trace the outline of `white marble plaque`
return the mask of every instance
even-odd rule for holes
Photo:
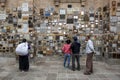
[[[22,11],[24,12],[29,11],[28,4],[29,3],[23,3],[22,6]]]

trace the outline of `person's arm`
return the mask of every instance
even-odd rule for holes
[[[63,44],[62,50],[64,53],[65,48]]]
[[[32,49],[30,47],[30,44],[28,44],[28,49]]]
[[[81,47],[81,44],[79,42],[79,47]]]
[[[73,42],[70,47],[71,51],[71,55],[72,54],[73,46]]]
[[[70,47],[71,51],[73,48],[73,42]]]

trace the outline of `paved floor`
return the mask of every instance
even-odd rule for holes
[[[66,68],[63,67],[63,58],[61,57],[53,56],[55,57],[51,56],[46,56],[44,57],[34,61],[36,63],[31,62],[30,67],[30,68],[29,72],[20,72],[18,69],[18,64],[15,60],[14,58],[0,58],[0,80],[120,80],[120,66],[116,65],[113,66],[105,64],[106,63],[98,62],[94,61],[94,73],[91,75],[85,75],[83,74],[85,66],[85,60],[83,59],[81,59],[81,70],[79,71],[71,71],[70,69]]]

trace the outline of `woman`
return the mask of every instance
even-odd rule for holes
[[[69,39],[68,41],[67,39],[66,44],[63,45],[62,50],[64,53],[64,67],[66,67],[66,61],[68,61],[67,66],[68,68],[70,65],[70,61],[71,49],[70,50],[71,43],[70,45],[71,41]]]
[[[29,69],[29,57],[28,59],[29,54],[25,54],[27,55],[19,55],[19,70],[22,71],[28,71]],[[28,44],[25,38],[24,40],[23,38],[22,43],[27,43]],[[27,44],[28,48],[29,50],[30,48],[29,44],[28,46]]]

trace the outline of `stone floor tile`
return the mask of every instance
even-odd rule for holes
[[[65,73],[58,73],[57,76],[57,78],[67,78],[67,74]]]
[[[116,74],[116,76],[120,78],[120,74]]]
[[[0,67],[0,72],[3,72],[4,70],[5,69],[1,69]]]
[[[46,80],[46,77],[34,77],[34,80]]]
[[[55,57],[50,56],[46,56],[40,59],[38,60],[40,61],[33,61],[36,63],[30,63],[30,68],[28,72],[20,72],[18,68],[18,63],[15,62],[14,65],[12,61],[9,61],[9,64],[1,64],[0,67],[0,80],[120,80],[120,67],[116,66],[115,67],[110,66],[107,64],[103,62],[94,61],[94,73],[90,75],[85,75],[83,74],[85,69],[85,61],[81,61],[81,70],[79,71],[75,70],[77,71],[72,71],[71,69],[65,68],[63,66],[63,58],[61,57],[58,58],[57,56]],[[12,62],[12,66],[11,64],[10,62]],[[12,60],[14,60],[13,58]],[[116,67],[118,68],[115,68]]]
[[[58,78],[55,80],[68,80],[68,78]]]
[[[81,79],[76,79],[79,80],[90,80],[87,78],[79,78]]]
[[[45,80],[56,80],[57,78],[57,74],[48,74],[47,79]]]
[[[98,78],[89,78],[89,80],[102,80],[104,79]]]
[[[79,80],[76,78],[68,78],[68,80]]]
[[[0,77],[5,77],[9,75],[11,73],[9,72],[1,72],[0,75]]]
[[[4,77],[0,77],[0,80],[3,80]]]
[[[95,74],[100,78],[108,78],[103,74]]]
[[[104,74],[107,78],[111,78],[118,77],[113,73],[107,73],[109,74]]]
[[[15,74],[10,74],[6,76],[1,80],[12,80],[13,79],[13,75]],[[14,75],[14,77],[15,77],[15,76]]]
[[[19,77],[24,77],[28,75],[30,73],[26,72],[21,72],[16,75]]]
[[[49,73],[53,73],[57,74],[58,72],[58,70],[52,69],[51,69],[47,72]]]
[[[97,78],[98,78],[100,77],[96,74],[92,74],[87,76],[89,77],[87,78],[94,78],[92,79]]]
[[[106,78],[109,80],[120,80],[120,78]]]
[[[85,79],[83,78],[88,79],[89,78],[88,75],[81,74],[77,74],[77,78],[80,79]]]
[[[71,73],[73,74],[69,74],[68,72],[67,77],[70,78],[77,78],[77,74]]]
[[[67,69],[65,67],[64,69],[62,68],[60,69],[58,69],[58,73],[67,73]]]

